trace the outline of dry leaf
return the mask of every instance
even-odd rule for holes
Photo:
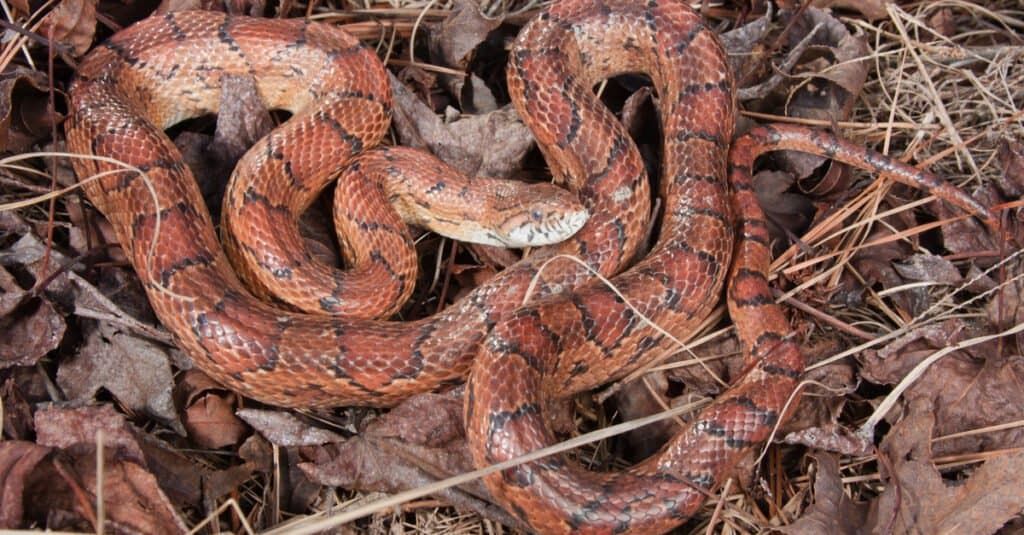
[[[874,20],[883,19],[888,17],[886,6],[887,0],[813,0],[812,4],[817,7],[822,8],[840,8],[851,9],[859,12],[869,20]]]
[[[980,535],[994,533],[1024,510],[1024,480],[1019,476],[1024,470],[1024,453],[995,455],[973,470],[965,481],[947,481],[931,461],[932,453],[929,447],[934,417],[925,403],[913,404],[908,416],[893,428],[883,441],[881,449],[894,471],[886,475],[887,488],[872,504],[868,519],[874,532],[901,533],[970,533]]]
[[[49,85],[45,73],[15,65],[7,67],[0,76],[0,150],[15,153],[25,152],[30,149],[33,143],[50,135],[51,129],[51,121],[59,121],[63,119],[51,113],[48,103],[47,91]]]
[[[330,431],[307,424],[291,413],[267,410],[247,409],[242,409],[236,412],[239,417],[274,444],[281,446],[314,446],[343,441],[344,437]]]
[[[25,489],[33,483],[33,476],[38,477],[37,465],[51,452],[51,448],[37,445],[29,442],[8,440],[0,442],[0,529],[10,529],[29,526],[23,524]],[[40,497],[35,495],[33,499]]]
[[[190,438],[201,447],[215,449],[234,445],[239,443],[244,435],[249,434],[249,427],[235,415],[235,409],[238,402],[237,395],[225,389],[200,371],[188,370],[182,377],[173,394],[179,413]]]
[[[462,119],[446,125],[424,104],[392,75],[392,88],[394,95],[394,108],[393,125],[398,133],[403,145],[426,149],[453,167],[471,176],[480,175],[506,177],[521,169],[523,159],[533,145],[533,137],[509,106],[491,113]]]
[[[85,342],[73,358],[63,363],[58,370],[57,381],[72,402],[79,404],[89,404],[100,389],[107,390],[132,411],[147,414],[181,431],[172,400],[173,374],[165,350],[152,342],[124,331],[105,321],[87,333]]]
[[[813,488],[813,502],[796,521],[789,525],[777,528],[773,530],[787,535],[816,535],[826,533],[838,535],[858,535],[864,532],[865,517],[868,509],[868,505],[855,503],[845,494],[837,460],[834,456],[819,452],[810,455],[817,465]]]
[[[96,12],[97,0],[63,0],[43,19],[43,23],[39,28],[38,33],[70,49],[73,57],[81,57],[90,49],[93,43],[96,27]]]
[[[25,291],[20,288],[13,276],[0,266],[0,333],[4,333],[4,343],[0,344],[0,369],[16,366],[32,366],[48,353],[56,348],[63,338],[66,328],[64,320],[54,309],[47,299],[38,297],[28,298]]]

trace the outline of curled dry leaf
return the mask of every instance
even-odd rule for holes
[[[235,445],[249,432],[248,426],[236,416],[235,411],[238,399],[236,394],[226,390],[203,373],[197,370],[189,370],[183,374],[173,393],[175,403],[190,439],[202,447],[214,449]]]
[[[810,222],[815,212],[814,206],[805,195],[788,192],[793,184],[795,177],[789,173],[778,171],[764,171],[756,174],[754,178],[754,185],[758,200],[764,211],[774,236],[800,235]],[[782,243],[790,243],[789,238]]]
[[[789,94],[765,100],[766,112],[775,113],[779,104],[783,105],[788,116],[834,122],[848,119],[867,78],[868,66],[863,60],[869,51],[863,37],[851,35],[844,25],[827,12],[812,7],[801,12],[799,18],[790,23],[789,46],[795,47],[813,31],[810,43],[803,55],[805,62],[797,65],[793,78],[797,85],[788,88]],[[823,164],[824,158],[786,150],[778,158],[783,168],[790,170],[802,181]]]
[[[183,428],[177,418],[172,400],[173,375],[166,351],[161,347],[147,340],[120,329],[111,323],[102,322],[88,332],[85,342],[71,359],[62,363],[57,374],[57,381],[72,402],[78,404],[89,404],[97,392],[104,388],[132,411],[149,415],[181,432]]]

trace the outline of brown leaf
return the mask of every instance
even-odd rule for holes
[[[66,328],[66,324],[62,316],[56,312],[48,300],[38,297],[28,298],[25,291],[20,288],[13,276],[0,266],[0,333],[4,333],[4,343],[0,344],[0,369],[16,366],[32,366],[48,353],[56,348],[63,338]]]
[[[669,382],[665,372],[651,372],[636,380],[623,384],[613,397],[615,409],[624,422],[662,412],[665,408],[656,396],[662,397],[661,401],[668,404],[667,393],[669,389]],[[623,455],[632,460],[644,459],[656,452],[660,447],[678,431],[678,423],[672,420],[662,420],[631,431],[621,436]],[[673,400],[688,399],[690,396],[681,396]]]
[[[909,404],[920,398],[932,405],[936,421],[935,434],[945,436],[1024,419],[1024,357],[1017,355],[1006,358],[973,359],[961,352],[942,357],[903,395]],[[933,443],[934,455],[947,455],[988,451],[1018,447],[1024,443],[1024,429],[1016,427],[1004,430],[987,432]]]
[[[857,271],[862,274],[868,286],[879,284],[883,288],[890,288],[903,285],[904,281],[894,267],[893,262],[901,260],[912,254],[912,248],[903,240],[895,240],[859,250],[851,257],[851,262]],[[928,293],[919,287],[893,294],[892,298],[900,308],[906,311],[919,310],[924,302],[929,299]],[[898,222],[891,229],[889,225],[876,227],[865,241],[869,242],[887,239],[904,226]]]
[[[299,513],[307,511],[320,496],[322,485],[311,481],[298,466],[301,461],[300,448],[288,447],[274,449],[269,442],[258,434],[252,434],[239,448],[238,455],[246,461],[243,465],[251,471],[274,473],[278,476],[276,492],[280,496],[282,509]],[[214,478],[210,479],[208,494],[221,490],[226,490],[228,484],[233,483],[236,487],[244,483],[239,472],[239,479],[233,482],[227,480],[227,474],[218,478],[218,483],[224,485],[219,489],[214,486]]]
[[[161,440],[151,433],[139,433],[137,439],[146,459],[146,466],[159,482],[162,489],[179,510],[202,505],[203,491],[202,483],[204,478],[210,476],[211,470],[204,465],[202,460],[194,460],[188,453]],[[217,497],[207,495],[208,499],[215,500]]]
[[[958,253],[966,257],[983,256],[974,254],[981,252],[987,253],[992,251],[999,250],[995,241],[984,226],[974,218],[955,220],[963,215],[961,210],[953,208],[942,202],[931,203],[937,218],[949,221],[940,227],[944,247],[952,253]],[[990,205],[983,201],[981,205]],[[978,264],[982,264],[981,259]]]
[[[250,431],[247,425],[235,415],[237,396],[211,380],[208,376],[196,370],[189,370],[182,377],[174,392],[174,399],[189,437],[197,444],[205,448],[215,449],[235,445]]]
[[[919,402],[912,405],[908,416],[894,427],[883,441],[881,449],[894,472],[887,474],[888,484],[884,492],[872,503],[868,518],[874,532],[903,533],[961,533],[984,534],[994,533],[1024,510],[1024,480],[1019,475],[1024,469],[1024,452],[993,456],[973,471],[965,481],[947,481],[932,463],[929,444],[935,419],[927,405]]]
[[[57,381],[72,402],[79,404],[89,403],[100,389],[105,389],[131,410],[152,416],[166,424],[182,430],[174,409],[171,392],[174,383],[167,353],[154,343],[124,331],[109,323],[104,322],[89,330],[84,343],[75,356],[61,365],[57,374]]]
[[[860,374],[863,378],[878,384],[896,384],[904,377],[925,357],[921,355],[933,352],[935,348],[939,348],[954,344],[964,338],[965,324],[956,320],[951,320],[937,324],[930,324],[913,329],[877,350],[866,350],[859,355],[858,359],[862,365]]]
[[[868,505],[852,502],[845,492],[837,460],[834,456],[823,453],[812,453],[811,456],[817,465],[817,469],[814,473],[813,502],[803,514],[792,524],[774,529],[786,535],[815,535],[826,533],[841,535],[860,535],[863,531]]]
[[[96,26],[96,10],[97,0],[61,0],[57,7],[47,14],[39,30],[40,34],[70,49],[74,57],[81,57],[92,47]]]
[[[473,60],[474,52],[480,44],[486,40],[489,33],[501,25],[503,18],[489,19],[483,16],[477,3],[464,0],[458,0],[446,18],[430,32],[428,42],[431,63],[454,67],[465,71]],[[456,97],[463,112],[472,113],[486,113],[498,109],[497,102],[492,92],[485,82],[473,73],[470,72],[463,76],[448,74],[439,75],[440,82]]]
[[[472,470],[472,463],[462,428],[461,400],[450,395],[425,394],[411,398],[366,427],[363,434],[339,443],[303,450],[308,461],[298,464],[312,481],[325,485],[368,491],[397,492],[422,486],[440,479]],[[512,526],[519,525],[512,517],[478,498],[488,496],[480,480],[463,487],[440,492],[439,496],[458,508],[470,510]],[[408,442],[399,437],[406,437],[415,442]]]
[[[225,161],[234,162],[241,158],[248,148],[273,129],[274,124],[269,112],[259,93],[255,79],[250,76],[230,76],[226,75],[221,77],[221,105],[218,111],[217,123],[213,142],[209,150],[212,155],[221,155]]]
[[[26,487],[30,486],[33,476],[38,473],[35,467],[51,452],[51,448],[34,444],[28,441],[0,441],[0,528],[11,529],[23,526],[24,501]]]

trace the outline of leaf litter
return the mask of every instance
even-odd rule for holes
[[[476,481],[392,508],[374,509],[374,499],[471,471],[461,424],[460,392],[419,395],[389,412],[351,408],[305,414],[260,406],[220,387],[191,367],[159,325],[103,221],[77,191],[56,202],[0,210],[0,395],[4,435],[0,445],[0,527],[123,532],[303,528],[331,513],[367,506],[366,518],[345,526],[346,532],[384,533],[409,528],[427,532],[521,530]],[[1020,255],[970,219],[903,186],[816,158],[784,152],[765,158],[755,183],[770,217],[775,252],[774,279],[810,365],[799,403],[762,456],[750,459],[679,533],[770,531],[813,534],[839,526],[843,532],[1009,532],[1024,509],[1024,388],[1024,279]],[[1010,0],[909,6],[832,0],[801,9],[794,2],[778,2],[779,12],[765,16],[762,2],[704,8],[713,25],[724,31],[741,91],[740,131],[763,120],[784,120],[837,131],[870,147],[924,165],[1001,212],[1007,229],[1022,242],[1020,197],[1024,189],[1024,135],[1020,113],[1024,55],[1015,32],[1024,22]],[[503,84],[506,44],[538,7],[535,1],[445,3],[393,0],[337,10],[313,8],[318,17],[343,23],[380,51],[391,67],[396,101],[394,141],[431,150],[466,173],[543,179],[543,163],[508,103]],[[63,148],[59,110],[48,103],[49,84],[63,90],[79,58],[101,38],[146,14],[137,6],[110,7],[85,0],[61,0],[41,8],[14,1],[0,76],[0,147],[12,155]],[[692,345],[637,378],[564,404],[556,426],[566,437],[677,407],[705,404],[741,373],[739,349],[725,319],[708,325]],[[203,184],[213,210],[234,160],[280,118],[264,109],[248,78],[226,81],[230,104],[214,122],[200,120],[176,132],[176,141]],[[423,266],[414,302],[401,313],[405,319],[431,314],[516,258],[509,253],[450,245],[424,234],[417,243]],[[613,469],[645,457],[678,428],[671,419],[575,450],[595,469]],[[649,107],[658,97],[629,79],[611,81],[605,94],[656,168],[658,137]],[[0,205],[22,201],[73,181],[66,166],[48,159],[0,166]],[[337,256],[334,240],[324,236],[314,204],[304,233],[325,256]],[[160,9],[219,8],[208,2],[180,0]],[[266,5],[238,1],[231,12],[265,14]],[[303,16],[307,6],[282,1],[280,13]],[[58,57],[52,81],[46,71],[48,42]]]

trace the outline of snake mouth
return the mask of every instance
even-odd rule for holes
[[[518,248],[551,245],[567,240],[582,228],[589,218],[589,212],[585,209],[581,208],[576,210],[569,210],[559,215],[548,214],[538,222],[536,217],[517,226],[509,231],[504,239],[503,247]]]

